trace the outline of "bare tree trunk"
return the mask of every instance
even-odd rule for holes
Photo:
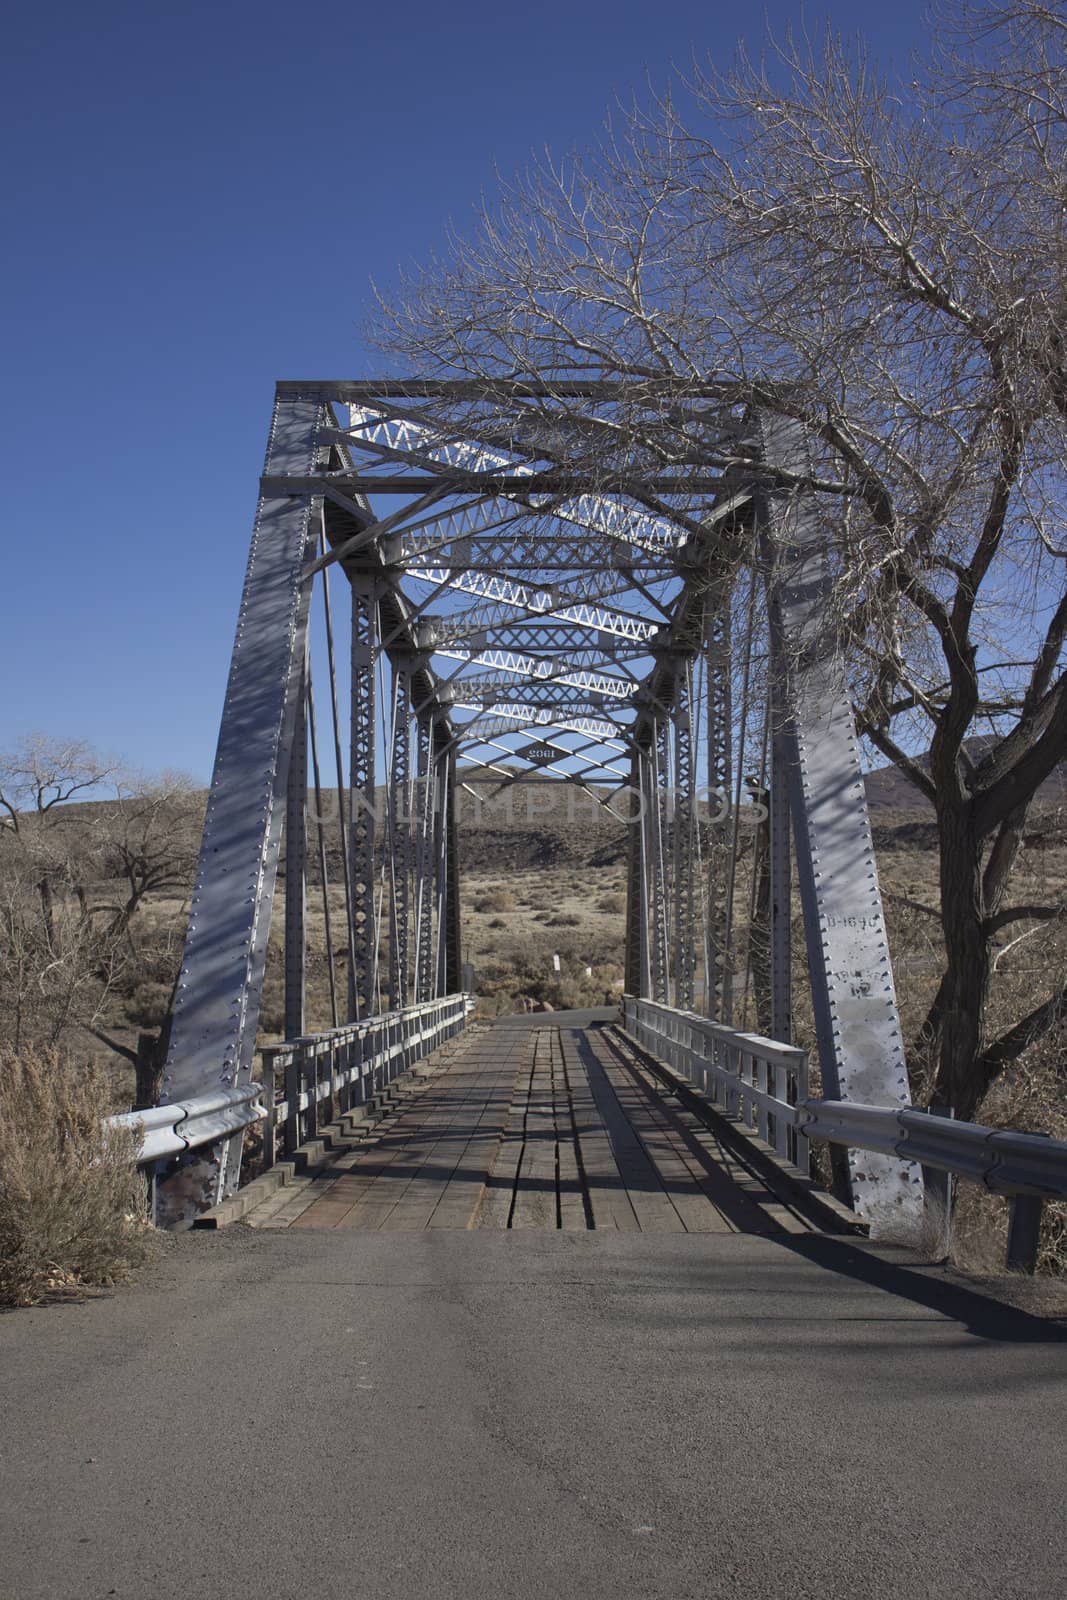
[[[46,873],[38,882],[38,894],[40,899],[46,936],[49,948],[54,948],[55,942],[54,902],[51,884]]]
[[[176,976],[169,998],[167,1012],[157,1033],[143,1032],[138,1035],[136,1054],[134,1058],[136,1100],[133,1110],[147,1109],[158,1104],[173,1024],[173,1009],[178,983]]]
[[[975,833],[969,803],[950,801],[939,806],[941,906],[947,968],[945,976],[938,1071],[934,1097],[951,1106],[959,1119],[971,1120],[985,1087],[979,1082],[978,1063],[984,1049],[984,1019],[990,981],[990,944],[984,909],[981,844]]]
[[[169,1039],[169,1019],[160,1032],[143,1031],[138,1034],[136,1051],[133,1061],[135,1076],[135,1094],[132,1110],[148,1109],[158,1105],[166,1056],[167,1045],[164,1038]]]

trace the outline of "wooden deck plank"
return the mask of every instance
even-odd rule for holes
[[[566,1062],[575,1127],[580,1148],[594,1228],[624,1231],[640,1231],[640,1225],[619,1166],[610,1133],[593,1091],[580,1048],[582,1033],[577,1030],[569,1030],[560,1034],[561,1051]]]
[[[514,1063],[510,1098],[495,1152],[491,1157],[483,1190],[471,1222],[472,1227],[506,1229],[509,1225],[514,1199],[515,1189],[524,1146],[526,1112],[529,1102],[535,1035],[532,1031],[522,1037],[521,1044],[513,1054]]]
[[[522,1030],[505,1026],[473,1036],[468,1045],[399,1101],[372,1141],[344,1152],[326,1174],[271,1202],[253,1225],[265,1227],[329,1228],[401,1231],[484,1228],[709,1232],[741,1231],[766,1234],[807,1230],[809,1224],[766,1186],[758,1174],[690,1110],[668,1096],[647,1063],[613,1030],[563,1028],[547,1019],[544,1025]]]
[[[485,1069],[485,1078],[481,1088],[481,1107],[474,1121],[468,1141],[461,1153],[455,1171],[443,1188],[427,1226],[431,1228],[472,1228],[511,1101],[518,1051],[512,1050],[504,1052]]]
[[[511,1224],[512,1229],[555,1229],[558,1225],[556,1142],[556,1127],[552,1077],[551,1036],[548,1030],[536,1030],[533,1061],[524,1131],[524,1145],[518,1170]]]
[[[590,1030],[577,1043],[577,1052],[581,1067],[585,1071],[591,1094],[611,1144],[612,1153],[639,1227],[643,1231],[684,1231],[684,1224],[633,1125],[620,1104],[604,1068],[607,1048],[599,1032]]]
[[[780,1204],[764,1183],[753,1173],[739,1164],[707,1127],[683,1106],[665,1101],[645,1068],[618,1043],[612,1042],[620,1071],[646,1093],[650,1116],[670,1139],[690,1174],[693,1185],[702,1192],[721,1214],[732,1231],[772,1235],[786,1230],[778,1213]]]
[[[556,1111],[560,1227],[566,1231],[586,1231],[590,1223],[585,1186],[579,1162],[579,1149],[576,1135],[570,1086],[559,1031],[554,1031],[551,1037]]]
[[[402,1178],[386,1185],[386,1192],[377,1198],[380,1206],[391,1198],[393,1202],[382,1214],[377,1226],[384,1231],[421,1231],[427,1224],[439,1200],[444,1186],[455,1171],[468,1137],[469,1118],[472,1108],[478,1103],[480,1074],[476,1066],[465,1063],[469,1069],[453,1081],[453,1095],[446,1096],[425,1128],[414,1129],[407,1143],[403,1170],[408,1174],[406,1183]]]

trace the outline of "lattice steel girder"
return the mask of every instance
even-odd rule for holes
[[[440,651],[434,653],[474,668],[483,667],[499,674],[514,674],[543,681],[565,682],[578,687],[597,689],[601,686],[605,694],[632,693],[639,681],[633,672],[604,672],[604,666],[614,667],[618,659],[614,654],[591,650],[578,653],[576,658],[563,649],[554,655],[524,653],[520,651],[491,646],[477,651]],[[448,681],[463,683],[466,679],[453,673]]]
[[[731,613],[729,588],[709,591],[705,598],[705,637],[707,772],[707,790],[728,805],[733,804],[731,645]],[[712,829],[707,854],[706,1007],[709,1016],[728,1025],[733,1023],[732,967],[728,907],[729,852],[723,828]]]
[[[388,776],[388,836],[392,873],[390,960],[390,1001],[393,1009],[401,1009],[409,1003],[411,900],[414,848],[410,797],[411,776],[411,666],[399,663],[394,666],[395,699],[391,769]]]
[[[591,550],[579,539],[569,543],[559,540],[516,540],[510,545],[497,539],[471,541],[469,548],[459,548],[455,545],[407,558],[386,550],[382,559],[416,579],[428,572],[496,574],[512,570],[567,575],[577,573],[625,571],[627,577],[648,584],[661,582],[677,576],[677,563],[668,556],[645,552],[633,553],[631,546],[615,563],[603,558],[602,552]]]
[[[623,708],[630,704],[636,687],[632,681],[597,673],[576,673],[565,670],[560,676],[521,677],[499,672],[458,677],[450,685],[445,700],[454,702],[494,704],[503,697],[521,703],[529,702],[554,705],[580,702],[607,711],[607,702]]]
[[[520,497],[578,495],[589,486],[589,473],[551,469],[529,472],[504,468],[473,470],[448,467],[442,464],[435,471],[419,473],[351,469],[334,477],[305,474],[271,474],[264,481],[265,494],[271,496],[305,493],[322,494],[329,488],[336,487],[354,494],[377,494],[422,495],[444,484],[457,493]],[[711,473],[683,467],[673,472],[660,470],[646,477],[632,471],[606,471],[596,479],[597,490],[604,495],[717,495],[726,481],[722,470]]]
[[[600,644],[598,630],[576,626],[566,622],[530,621],[499,623],[491,631],[472,627],[469,635],[457,635],[453,642],[434,645],[432,632],[420,633],[420,640],[429,641],[434,654],[456,660],[467,660],[477,665],[492,665],[491,657],[508,652],[524,660],[567,659],[575,669],[595,669],[606,661],[613,665],[636,660],[647,661],[649,654],[647,643],[622,641],[608,636]],[[464,638],[470,642],[461,646],[459,638]]]
[[[440,802],[437,812],[437,845],[440,960],[439,985],[442,993],[455,993],[463,988],[459,862],[458,808],[456,803],[457,763],[452,729],[445,719],[437,718],[434,725],[434,756],[440,767]]]
[[[302,568],[314,550],[311,496],[260,500],[239,616],[177,994],[161,1099],[167,1103],[250,1082],[280,844],[289,760],[301,700],[309,590],[299,582]],[[193,1159],[160,1176],[156,1194],[160,1220],[177,1226],[225,1196],[236,1185],[240,1159],[240,1136],[197,1152]],[[315,465],[318,431],[327,418],[324,397],[278,397],[266,462],[272,472],[308,473]]]
[[[641,812],[644,791],[642,777],[642,754],[636,748],[631,752],[628,789],[627,872],[624,974],[626,993],[646,998],[646,964],[643,959],[645,915]]]
[[[484,730],[495,723],[495,731],[502,731],[501,724],[506,721],[517,721],[524,725],[555,728],[560,731],[588,733],[595,737],[625,740],[629,735],[631,724],[615,718],[602,718],[594,713],[600,709],[583,700],[552,704],[535,701],[525,704],[508,703],[486,706],[468,723],[457,726],[457,732],[466,735],[478,729]],[[455,707],[458,711],[475,710],[474,706],[458,701]]]
[[[434,996],[435,968],[433,941],[435,874],[434,836],[435,792],[439,764],[432,755],[432,721],[423,716],[416,721],[417,765],[417,782],[413,801],[415,834],[415,915],[416,947],[414,969],[416,1003]]]
[[[475,748],[494,749],[512,760],[519,755],[530,770],[537,771],[557,766],[564,761],[581,763],[577,770],[571,769],[561,774],[569,779],[587,778],[594,773],[605,773],[609,779],[625,779],[626,771],[623,767],[615,766],[601,752],[601,745],[597,742],[589,743],[583,742],[573,748],[558,741],[550,734],[541,733],[536,740],[536,748],[545,750],[543,757],[536,754],[532,745],[506,745],[502,741],[483,736],[472,741],[467,748],[468,753]]]
[[[568,450],[546,448],[550,441],[530,436],[528,413],[523,419],[525,435],[508,428],[495,445],[485,439],[485,417],[478,418],[480,437],[443,436],[439,427],[411,415],[398,416],[394,408],[351,407],[346,445],[357,453],[369,454],[375,463],[417,464],[447,484],[468,474],[508,477],[517,484],[516,499],[536,510],[545,509],[539,487],[546,474],[554,474],[574,483],[574,494],[551,507],[552,515],[601,533],[676,547],[685,537],[669,517],[649,510],[645,503],[630,505],[605,497],[607,486],[588,465],[576,472],[567,473]],[[664,476],[674,483],[709,467],[721,470],[736,454],[710,449],[695,455],[688,451],[684,461],[658,463]],[[634,475],[639,499],[647,490],[648,469]],[[550,463],[535,468],[533,461]]]
[[[832,578],[828,554],[833,535],[818,497],[808,490],[768,498],[762,514],[775,561],[771,621],[786,668],[795,755],[790,786],[823,1087],[827,1096],[883,1106],[908,1106],[910,1093],[858,745],[846,679],[834,629],[828,625]],[[875,1225],[918,1208],[922,1198],[921,1172],[915,1164],[868,1153],[849,1152],[854,1207]],[[766,460],[798,475],[808,471],[806,442],[800,425],[766,415],[761,420]]]
[[[495,714],[481,713],[469,722],[455,725],[453,739],[457,745],[481,742],[497,734],[523,731],[533,727],[551,729],[561,732],[573,732],[600,740],[621,750],[626,747],[627,732],[612,722],[594,718],[563,716],[555,712],[550,713],[537,708],[514,706]]]
[[[674,1004],[678,1009],[691,1010],[694,1002],[694,976],[697,957],[696,894],[697,848],[696,767],[694,759],[692,717],[692,667],[687,662],[681,672],[672,723],[674,736],[674,802],[671,820],[672,902],[672,933],[674,976]]]
[[[659,631],[662,624],[646,616],[594,604],[595,599],[626,592],[630,586],[617,572],[589,574],[579,587],[524,583],[500,574],[468,573],[451,573],[439,568],[428,568],[411,574],[412,578],[439,586],[449,593],[471,595],[489,602],[497,614],[515,616],[516,611],[542,617],[551,614],[606,633],[633,639],[648,639]],[[487,611],[475,616],[474,607],[453,615],[458,629],[455,638],[466,638],[472,630],[483,631],[493,626],[492,620],[486,620]],[[440,642],[446,642],[451,635],[443,629],[438,636]]]
[[[653,726],[651,741],[642,752],[641,771],[642,818],[641,823],[644,870],[644,916],[643,939],[648,997],[670,1005],[670,991],[666,837],[666,821],[668,773],[668,724],[664,718]]]
[[[350,572],[352,591],[350,770],[349,774],[351,823],[349,848],[354,966],[350,992],[355,1017],[362,1018],[376,1009],[378,966],[378,920],[375,899],[377,882],[375,825],[376,815],[377,659],[379,643],[378,616],[378,580],[372,573]]]

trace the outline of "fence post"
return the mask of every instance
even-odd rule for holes
[[[263,1124],[262,1141],[262,1170],[267,1171],[272,1169],[276,1161],[276,1125],[277,1121],[276,1100],[276,1075],[273,1057],[265,1052],[261,1057],[261,1074],[267,1113]]]
[[[1042,1197],[1018,1194],[1011,1198],[1006,1264],[1008,1270],[1033,1275],[1036,1267],[1040,1230],[1044,1201]]]
[[[295,1045],[290,1047],[284,1069],[285,1095],[287,1107],[284,1134],[284,1148],[286,1157],[292,1159],[300,1143],[300,1114],[299,1107],[300,1085],[299,1054]]]
[[[319,1054],[313,1043],[310,1047],[302,1043],[300,1050],[303,1068],[301,1075],[302,1084],[307,1093],[308,1105],[305,1120],[305,1138],[310,1139],[317,1137],[319,1121],[318,1089],[319,1083]]]
[[[939,1241],[938,1250],[947,1255],[950,1247],[952,1231],[952,1208],[954,1199],[955,1179],[953,1174],[945,1170],[922,1165],[924,1195],[923,1202],[927,1220],[937,1228]],[[952,1119],[956,1113],[950,1105],[932,1102],[927,1108],[928,1115]]]
[[[809,1074],[807,1053],[802,1051],[797,1066],[792,1097],[792,1104],[806,1102],[809,1096]],[[805,1130],[798,1125],[794,1130],[794,1138],[795,1142],[793,1158],[798,1168],[806,1175],[810,1175],[810,1144]]]

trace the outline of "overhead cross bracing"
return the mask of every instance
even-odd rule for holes
[[[279,384],[219,743],[164,1087],[169,1100],[249,1083],[285,822],[285,1036],[294,1040],[325,1019],[308,1017],[305,988],[308,916],[324,920],[332,1030],[418,1009],[470,985],[461,948],[458,799],[467,772],[489,774],[506,790],[525,776],[562,779],[596,795],[627,823],[626,987],[630,994],[789,1041],[791,1030],[793,872],[801,898],[822,1082],[845,1097],[903,1104],[908,1090],[854,727],[827,606],[835,534],[813,446],[801,425],[768,421],[727,384],[366,381]],[[858,1204],[900,1204],[915,1184],[904,1164],[876,1157],[853,1163],[848,1179]],[[178,1213],[191,1193],[224,1192],[233,1182],[240,1139],[220,1141],[170,1186]]]
[[[366,495],[375,519],[350,543],[349,558],[375,538],[418,613],[418,636],[432,653],[459,726],[470,725],[468,754],[478,752],[482,735],[502,733],[521,705],[535,711],[537,723],[568,733],[608,734],[607,721],[627,739],[639,714],[634,694],[653,662],[639,647],[656,639],[669,646],[671,615],[696,543],[721,518],[707,491],[718,491],[732,457],[724,447],[738,436],[737,419],[724,412],[717,438],[641,478],[599,455],[593,492],[588,468],[560,470],[574,434],[573,417],[555,414],[556,395],[513,390],[505,413],[495,397],[465,418],[471,433],[445,432],[434,415],[419,414],[417,403],[454,397],[448,389],[412,396],[407,385],[361,392],[349,402],[348,423],[331,437],[346,459],[323,479],[323,494]],[[590,424],[600,435],[618,436],[617,396],[587,392]],[[467,671],[446,667],[432,647],[448,643],[447,661],[465,643]],[[494,594],[493,584],[513,605],[470,606],[465,595]],[[538,661],[521,648],[524,620],[537,629]],[[410,502],[401,512],[377,500],[401,495]],[[509,752],[522,763],[521,739],[514,738]],[[568,773],[567,746],[555,766]],[[475,500],[463,494],[472,484],[484,492]],[[542,619],[551,615],[559,631],[554,637]],[[748,501],[742,493],[730,512]],[[595,604],[609,594],[611,607]]]

